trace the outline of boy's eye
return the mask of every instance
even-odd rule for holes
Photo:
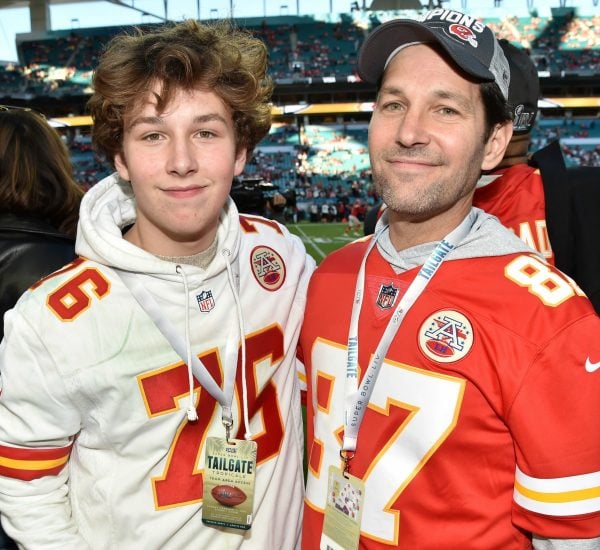
[[[144,136],[143,139],[147,141],[155,141],[159,139],[160,139],[160,134],[156,133],[149,133]]]

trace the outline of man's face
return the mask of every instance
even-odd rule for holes
[[[502,158],[503,150],[488,145],[495,139],[495,132],[486,145],[483,140],[485,115],[478,84],[471,82],[454,70],[436,50],[427,45],[419,44],[402,49],[391,61],[386,70],[369,127],[369,149],[375,186],[390,210],[390,221],[397,219],[412,222],[422,222],[457,211],[464,212],[470,207],[473,190],[481,170],[494,168],[498,153]]]
[[[179,90],[163,113],[157,113],[154,97],[149,93],[141,106],[125,119],[122,152],[115,157],[115,165],[121,177],[131,182],[136,199],[137,221],[126,237],[137,245],[152,253],[168,256],[192,255],[208,248],[215,238],[220,213],[229,193],[233,176],[242,173],[246,158],[246,150],[236,151],[234,127],[230,110],[215,92],[201,90],[187,91]]]

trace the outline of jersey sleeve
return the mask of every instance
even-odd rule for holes
[[[598,537],[600,533],[600,438],[598,428],[600,413],[600,344],[600,317],[588,315],[553,334],[549,325],[549,342],[534,359],[508,417],[508,422],[515,441],[517,468],[515,479],[513,519],[518,526],[541,537],[574,539]]]
[[[68,498],[68,464],[73,441],[80,428],[80,415],[68,397],[65,385],[34,327],[18,309],[8,312],[5,318],[6,335],[0,347],[0,510],[3,526],[9,536],[28,549],[41,548],[82,549],[88,546],[79,535],[72,514]]]

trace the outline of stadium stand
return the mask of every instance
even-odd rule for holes
[[[309,79],[352,79],[355,74],[356,53],[366,33],[376,25],[391,18],[401,16],[416,17],[419,13],[392,10],[385,12],[368,12],[356,11],[351,14],[329,15],[328,20],[320,20],[306,16],[293,16],[275,17],[259,21],[252,19],[238,22],[265,40],[270,52],[270,72],[274,79],[282,84]],[[563,71],[586,71],[596,74],[600,68],[600,52],[600,38],[597,31],[600,25],[600,16],[577,16],[573,15],[564,17],[526,17],[506,16],[502,18],[482,18],[500,37],[506,38],[531,51],[541,70],[556,73]],[[43,80],[60,80],[59,87],[69,82],[84,86],[89,85],[91,73],[99,52],[110,37],[127,29],[121,26],[61,31],[47,31],[43,39],[24,39],[18,43],[19,56],[23,67],[47,69]]]
[[[355,9],[350,13],[315,16],[280,16],[267,18],[248,18],[237,22],[265,40],[270,52],[270,73],[276,84],[274,101],[281,109],[269,134],[259,145],[243,176],[247,178],[261,178],[284,190],[297,190],[299,210],[308,212],[313,203],[319,210],[324,202],[337,206],[358,198],[367,206],[376,200],[371,186],[367,148],[367,127],[373,91],[360,82],[355,73],[356,55],[364,37],[373,27],[393,17],[418,17],[418,12],[401,10],[375,11]],[[547,16],[492,13],[483,19],[500,36],[528,49],[538,68],[544,98],[532,142],[533,151],[553,140],[559,138],[567,166],[600,166],[600,56],[600,15],[577,15],[575,9],[566,9]],[[30,102],[50,116],[83,115],[93,69],[100,51],[110,37],[132,27],[115,26],[45,32],[19,38],[18,45],[20,65],[10,64],[0,65],[0,102]],[[78,181],[87,188],[112,169],[94,156],[85,127],[67,128],[62,132],[72,154]],[[329,104],[329,108],[306,110],[308,104]],[[336,111],[336,101],[346,101]]]

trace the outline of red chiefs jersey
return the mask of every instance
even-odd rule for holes
[[[516,253],[499,256],[445,261],[404,319],[386,355],[358,435],[356,454],[350,462],[350,472],[365,482],[360,549],[531,549],[531,532],[543,537],[572,539],[600,537],[600,337],[600,320],[581,291],[559,272],[534,255]],[[307,373],[308,471],[303,533],[303,549],[318,550],[323,524],[329,465],[342,466],[339,454],[343,435],[344,391],[348,332],[357,274],[367,241],[352,243],[324,260],[312,278],[300,342]],[[359,365],[362,375],[401,296],[417,274],[416,268],[397,275],[375,246],[367,262],[364,296],[359,325]]]
[[[499,170],[494,173],[498,178],[484,186],[476,189],[473,201],[473,205],[499,218],[502,224],[511,230],[530,246],[541,253],[550,263],[554,264],[554,258],[548,236],[546,224],[545,201],[543,182],[539,169],[535,168],[523,163],[505,169]]]

